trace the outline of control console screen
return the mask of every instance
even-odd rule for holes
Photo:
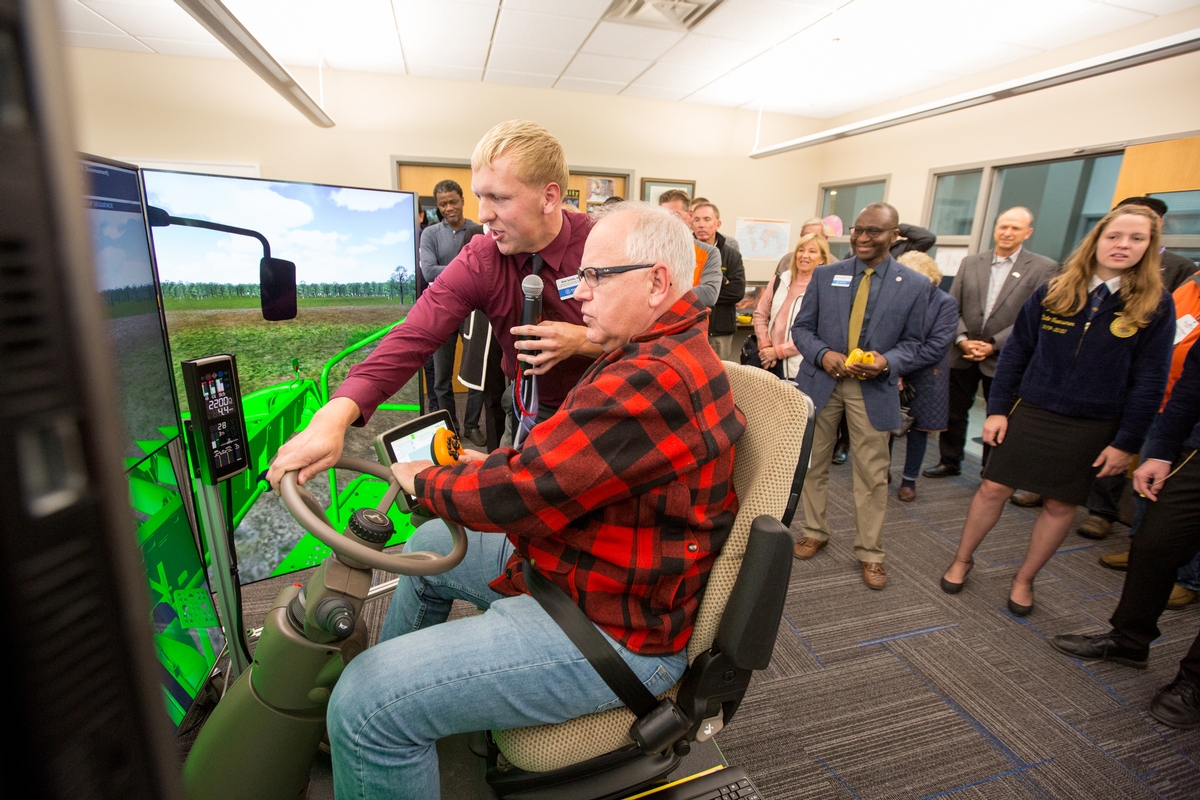
[[[246,436],[241,412],[235,364],[232,356],[221,355],[182,362],[184,381],[195,427],[194,434],[202,466],[202,477],[206,482],[217,483],[246,469],[248,465]]]

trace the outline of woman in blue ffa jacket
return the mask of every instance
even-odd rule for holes
[[[970,506],[954,561],[940,583],[946,593],[960,592],[973,563],[973,553],[997,521],[1016,485],[1045,497],[1043,508],[1034,524],[1026,556],[1013,581],[1007,605],[1011,613],[1025,617],[1033,608],[1033,579],[1063,541],[1074,518],[1076,506],[1085,502],[1094,478],[1123,473],[1142,444],[1165,390],[1174,330],[1173,301],[1163,287],[1159,271],[1159,222],[1148,209],[1124,205],[1107,214],[1069,257],[1061,274],[1037,289],[1021,309],[995,371],[983,433],[983,442],[995,446],[983,471],[983,481]]]

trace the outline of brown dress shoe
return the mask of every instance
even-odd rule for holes
[[[903,502],[913,502],[917,496],[914,488],[902,485],[897,492],[897,499]]]
[[[1014,493],[1010,499],[1010,501],[1013,505],[1024,508],[1029,508],[1040,507],[1043,501],[1041,495],[1027,491],[1019,490]]]
[[[810,537],[804,537],[794,544],[794,556],[803,559],[810,559],[822,548],[826,546],[827,541],[817,540]]]
[[[1102,566],[1117,571],[1127,571],[1129,562],[1129,550],[1121,553],[1106,554],[1101,556],[1099,560]]]
[[[1085,538],[1096,540],[1104,539],[1112,532],[1112,522],[1102,517],[1095,515],[1089,515],[1079,526],[1076,530],[1077,534]]]
[[[887,574],[882,563],[874,562],[861,562],[864,583],[870,588],[876,590],[882,589],[886,586],[887,580]]]
[[[1175,584],[1170,595],[1167,605],[1167,609],[1177,609],[1182,608],[1195,602],[1200,593],[1191,590],[1179,584]]]

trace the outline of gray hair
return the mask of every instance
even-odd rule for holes
[[[623,214],[631,215],[629,228],[625,242],[625,250],[630,263],[663,263],[669,268],[672,278],[672,283],[682,294],[692,287],[696,264],[696,252],[692,233],[681,220],[664,208],[640,201],[626,201],[598,208],[593,214],[598,219]]]

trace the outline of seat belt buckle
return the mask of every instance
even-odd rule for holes
[[[678,705],[671,698],[664,698],[655,709],[635,721],[631,726],[629,734],[644,753],[657,753],[665,751],[677,741],[687,735],[691,725],[690,720]]]

